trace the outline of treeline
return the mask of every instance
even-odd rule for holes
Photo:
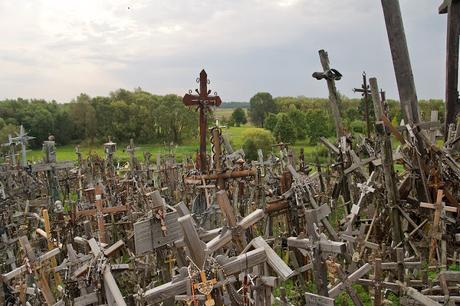
[[[8,134],[13,134],[22,123],[29,134],[37,138],[30,144],[33,148],[40,147],[42,142],[47,139],[50,134],[54,135],[58,144],[63,145],[74,143],[98,143],[106,141],[109,135],[116,142],[128,142],[131,137],[139,143],[168,143],[180,144],[186,141],[194,141],[197,135],[198,115],[192,108],[192,110],[183,105],[181,97],[175,95],[157,96],[139,89],[131,91],[121,89],[106,96],[91,97],[83,93],[69,103],[60,104],[54,101],[16,99],[0,101],[0,141],[5,142]]]
[[[248,111],[251,123],[259,127],[263,127],[271,131],[276,140],[288,143],[295,143],[295,141],[308,139],[311,144],[316,144],[320,136],[333,136],[335,132],[328,99],[321,98],[295,97],[278,97],[274,98],[268,93],[258,93],[251,98]],[[365,120],[365,103],[364,99],[352,99],[342,96],[341,103],[339,107],[344,126],[349,132],[365,133],[367,128]],[[439,115],[439,120],[444,123],[444,115],[445,105],[443,100],[430,99],[419,101],[419,108],[423,121],[430,121],[431,110],[437,110]],[[402,115],[399,102],[394,100],[387,100],[386,104],[389,116],[394,125],[398,125],[402,118]],[[371,99],[368,104],[368,108],[371,130],[375,122],[375,115]]]

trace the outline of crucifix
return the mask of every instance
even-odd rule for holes
[[[446,137],[449,124],[457,122],[457,115],[460,110],[458,95],[458,76],[459,54],[460,17],[460,0],[444,0],[439,9],[439,14],[447,14],[447,33],[446,56],[446,83],[445,87],[446,103],[446,118],[445,123]]]
[[[370,130],[369,111],[369,96],[371,92],[370,91],[369,85],[367,83],[367,77],[366,72],[363,72],[362,76],[363,80],[362,87],[360,88],[355,88],[354,87],[353,92],[363,93],[362,94],[364,100],[365,108],[365,118],[367,130],[367,137],[370,138]]]
[[[183,103],[187,106],[195,106],[199,109],[200,115],[200,119],[199,123],[200,129],[200,148],[199,152],[200,162],[200,169],[203,174],[207,171],[206,147],[207,129],[207,114],[206,114],[211,106],[220,106],[222,102],[219,96],[215,94],[210,96],[211,90],[208,90],[207,86],[210,82],[204,69],[200,72],[200,76],[197,80],[200,85],[200,89],[194,89],[198,95],[192,95],[191,89],[183,98]]]

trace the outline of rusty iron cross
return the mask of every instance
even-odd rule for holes
[[[207,170],[206,149],[207,127],[207,120],[206,113],[211,106],[220,106],[222,102],[220,98],[217,94],[209,95],[212,91],[207,89],[207,85],[210,83],[207,77],[207,74],[204,69],[200,72],[200,76],[197,81],[200,85],[200,89],[194,89],[198,95],[192,95],[191,89],[183,98],[183,103],[187,106],[197,106],[200,112],[200,117],[199,121],[200,127],[200,151],[199,149],[200,166],[199,166],[202,173],[205,173]]]

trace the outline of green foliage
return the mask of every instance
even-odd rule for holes
[[[245,139],[244,143],[243,143],[242,147],[245,153],[246,159],[251,160],[257,160],[258,157],[257,150],[261,149],[265,157],[271,150],[271,146],[274,142],[272,134],[268,130],[252,128],[243,133],[243,139]]]
[[[8,142],[8,135],[15,137],[17,132],[19,131],[19,128],[17,126],[10,124],[6,124],[0,130],[0,144],[3,144]]]
[[[283,142],[286,143],[294,144],[297,138],[296,129],[293,122],[290,119],[288,115],[284,113],[280,113],[279,115],[278,113],[278,118],[276,126],[274,130],[274,135],[277,141]]]
[[[18,126],[22,124],[31,136],[35,136],[36,140],[31,142],[32,148],[39,148],[44,140],[51,134],[55,135],[57,144],[63,145],[86,142],[90,144],[103,142],[107,140],[107,136],[112,136],[113,141],[122,142],[129,142],[129,138],[134,138],[137,143],[161,143],[165,142],[179,144],[186,140],[190,142],[194,140],[198,134],[198,114],[193,109],[189,109],[183,105],[181,98],[175,95],[156,96],[139,89],[131,91],[121,89],[112,93],[107,97],[91,97],[85,94],[81,94],[69,103],[59,104],[53,101],[49,102],[42,100],[27,100],[21,99],[0,101],[0,125],[7,124]]]
[[[272,113],[268,113],[265,118],[263,127],[273,132],[274,132],[276,125],[278,121],[278,118],[276,114]]]
[[[316,144],[319,140],[320,137],[327,137],[332,135],[331,121],[328,117],[327,113],[323,110],[317,109],[308,110],[305,114],[306,120],[306,129],[307,135],[309,139],[310,144]]]
[[[294,107],[292,107],[287,114],[289,118],[294,125],[296,132],[296,139],[298,140],[302,140],[306,138],[306,117],[305,113],[301,111]]]
[[[253,96],[250,100],[249,115],[251,119],[252,123],[258,127],[263,127],[264,120],[267,113],[276,113],[276,105],[270,93],[262,92]]]
[[[353,133],[359,133],[364,134],[366,131],[366,124],[364,121],[360,120],[355,120],[350,124],[350,128]]]
[[[243,109],[239,107],[234,110],[232,114],[231,119],[238,128],[241,124],[246,124],[247,122],[246,114],[244,110]]]

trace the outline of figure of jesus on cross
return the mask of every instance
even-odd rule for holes
[[[208,95],[212,92],[206,87],[209,83],[206,71],[204,69],[200,72],[200,76],[197,80],[200,84],[200,90],[196,89],[195,90],[199,95],[192,95],[191,89],[183,98],[183,103],[187,106],[197,106],[200,112],[200,149],[199,153],[200,163],[200,169],[203,174],[207,171],[206,147],[207,129],[207,121],[206,112],[209,110],[210,106],[219,106],[222,102],[219,96],[215,95]]]

